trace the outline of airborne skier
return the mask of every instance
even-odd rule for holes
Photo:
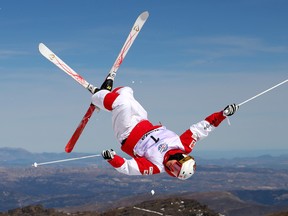
[[[96,106],[107,111],[111,111],[112,115],[112,122],[114,133],[123,151],[133,158],[129,160],[125,159],[116,154],[112,149],[104,150],[101,155],[119,172],[130,175],[150,175],[165,172],[174,177],[184,180],[189,178],[194,174],[196,167],[196,163],[193,157],[188,155],[193,149],[196,142],[208,136],[208,134],[222,122],[226,117],[234,114],[238,108],[236,104],[229,105],[222,111],[214,113],[198,123],[193,125],[180,136],[169,130],[165,126],[159,125],[154,125],[148,120],[146,111],[133,96],[133,90],[129,87],[121,87],[115,88],[112,92],[113,78],[108,76],[106,80],[101,87],[92,97],[92,103]]]

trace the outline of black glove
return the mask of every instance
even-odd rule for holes
[[[102,155],[102,157],[106,160],[110,160],[114,158],[114,155],[116,155],[116,152],[112,149],[108,150],[103,150]]]
[[[226,116],[230,116],[234,114],[239,108],[239,105],[234,104],[230,104],[232,105],[229,105],[226,107],[225,108],[223,111],[223,115]]]

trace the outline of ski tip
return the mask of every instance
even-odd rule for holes
[[[47,50],[49,50],[45,45],[44,43],[39,43],[39,46],[38,47],[41,54],[42,52],[43,56],[46,51],[47,53]]]
[[[68,153],[72,152],[73,149],[75,145],[75,142],[74,145],[72,142],[71,144],[71,139],[66,145],[65,148],[65,152]]]
[[[41,50],[44,44],[43,43],[39,43],[38,48],[41,53]]]
[[[66,153],[71,153],[71,152],[73,149],[74,148],[66,147],[65,150]]]
[[[146,20],[149,16],[149,12],[148,11],[144,11],[146,12],[141,13],[140,17],[142,20]]]
[[[39,43],[39,47],[38,45],[39,49],[39,50],[44,47],[46,46],[42,43]]]

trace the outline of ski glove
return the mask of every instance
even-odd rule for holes
[[[114,155],[116,155],[116,152],[112,149],[108,150],[103,150],[102,155],[102,157],[106,160],[110,160],[114,158]]]
[[[226,106],[224,110],[223,111],[223,115],[226,116],[230,116],[234,114],[239,108],[239,105],[233,104]]]

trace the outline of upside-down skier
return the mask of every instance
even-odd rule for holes
[[[180,136],[161,125],[154,125],[148,120],[147,113],[143,107],[135,99],[133,95],[133,90],[129,87],[119,87],[112,90],[113,78],[108,76],[105,81],[92,97],[92,103],[96,106],[107,111],[111,111],[112,115],[112,125],[116,138],[121,145],[121,150],[130,155],[132,159],[125,159],[116,154],[112,149],[104,150],[101,155],[119,172],[130,175],[149,175],[161,173],[166,171],[171,176],[184,180],[189,178],[194,174],[196,167],[196,163],[193,157],[188,155],[193,149],[196,142],[204,138],[223,121],[226,117],[234,114],[238,108],[236,104],[229,105],[222,111],[214,113],[198,123],[194,124]]]

